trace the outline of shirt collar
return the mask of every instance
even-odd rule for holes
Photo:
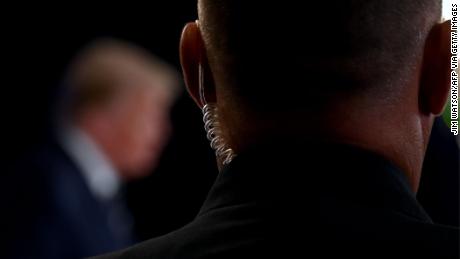
[[[66,126],[61,128],[59,135],[60,142],[64,149],[75,163],[80,170],[90,190],[98,199],[105,200],[113,198],[118,192],[120,188],[121,182],[117,173],[110,161],[91,137],[82,130],[74,126]]]

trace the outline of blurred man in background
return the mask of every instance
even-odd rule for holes
[[[133,243],[132,218],[124,203],[122,187],[123,182],[145,176],[154,168],[171,132],[169,117],[170,109],[177,92],[177,77],[173,69],[137,46],[116,40],[107,39],[96,41],[83,50],[71,64],[65,78],[56,111],[55,132],[45,145],[22,161],[14,170],[12,185],[17,185],[12,194],[11,207],[11,232],[8,258],[79,258],[122,248]]]
[[[203,111],[205,124],[221,170],[217,179],[195,220],[178,230],[122,251],[99,258],[333,258],[458,258],[459,228],[434,223],[415,198],[419,185],[424,157],[434,120],[443,112],[449,92],[450,22],[439,23],[441,16],[441,0],[378,0],[290,1],[199,0],[198,4],[199,22],[186,25],[181,42],[181,59],[186,83],[191,96]]]

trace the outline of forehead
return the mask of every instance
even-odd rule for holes
[[[131,85],[133,86],[128,86],[120,91],[117,97],[114,101],[117,101],[113,104],[119,104],[123,103],[126,105],[139,106],[147,104],[147,105],[160,106],[168,105],[172,103],[174,99],[171,97],[171,93],[164,87],[160,87],[153,85],[137,86]],[[132,89],[125,89],[130,88]]]

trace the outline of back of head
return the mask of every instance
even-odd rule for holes
[[[198,5],[199,25],[190,24],[185,28],[181,44],[181,57],[186,82],[190,92],[201,108],[204,104],[200,95],[216,102],[218,116],[221,128],[220,132],[228,147],[238,152],[267,138],[293,136],[318,140],[353,144],[380,154],[397,165],[407,174],[415,191],[434,117],[442,112],[447,99],[449,86],[448,82],[450,53],[447,47],[450,25],[446,22],[441,24],[441,0],[358,0],[306,1],[281,1],[201,0]]]
[[[217,85],[228,90],[238,102],[261,110],[298,108],[302,109],[312,104],[323,103],[327,96],[344,93],[365,92],[374,92],[388,97],[398,92],[408,79],[408,74],[415,70],[417,62],[421,59],[425,40],[432,25],[440,19],[441,7],[441,0],[377,0],[287,1],[202,0],[200,7],[200,21],[210,64]]]

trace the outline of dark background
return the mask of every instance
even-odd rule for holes
[[[142,4],[135,3],[115,4],[111,1],[104,4],[85,3],[80,1],[63,5],[26,4],[2,8],[0,22],[2,45],[1,112],[2,129],[1,140],[3,164],[11,164],[28,151],[39,145],[49,131],[50,115],[56,90],[68,63],[80,48],[92,40],[102,37],[113,37],[123,39],[142,46],[179,69],[178,45],[182,28],[188,22],[197,19],[195,0],[169,0],[167,1],[152,1]],[[202,127],[201,113],[184,91],[173,110],[172,116],[174,133],[157,170],[147,179],[131,183],[127,187],[128,201],[137,222],[136,227],[141,240],[160,235],[176,229],[190,221],[195,216],[216,176],[217,172],[214,159]],[[438,139],[438,144],[430,145],[428,164],[429,172],[425,174],[426,182],[421,188],[422,203],[426,204],[430,213],[440,221],[458,223],[458,183],[458,147],[452,145],[452,136],[446,134],[446,128],[438,130],[447,137]],[[443,201],[443,209],[436,205]],[[451,143],[448,150],[444,141]]]
[[[170,0],[168,1],[152,1],[143,4],[127,3],[117,5],[111,2],[97,5],[78,1],[62,6],[40,4],[35,6],[29,4],[10,6],[2,10],[5,14],[2,19],[3,78],[1,99],[2,121],[2,146],[4,163],[11,164],[29,150],[40,144],[50,130],[50,112],[53,106],[53,99],[68,63],[80,48],[92,40],[101,37],[113,37],[129,41],[144,47],[154,54],[180,69],[178,53],[179,39],[183,27],[187,22],[196,20],[196,0]],[[174,133],[157,170],[149,177],[140,181],[131,183],[127,186],[128,202],[133,211],[137,223],[136,228],[141,239],[152,237],[171,231],[192,220],[198,211],[217,173],[214,158],[204,133],[200,111],[184,91],[174,107],[172,114]]]

